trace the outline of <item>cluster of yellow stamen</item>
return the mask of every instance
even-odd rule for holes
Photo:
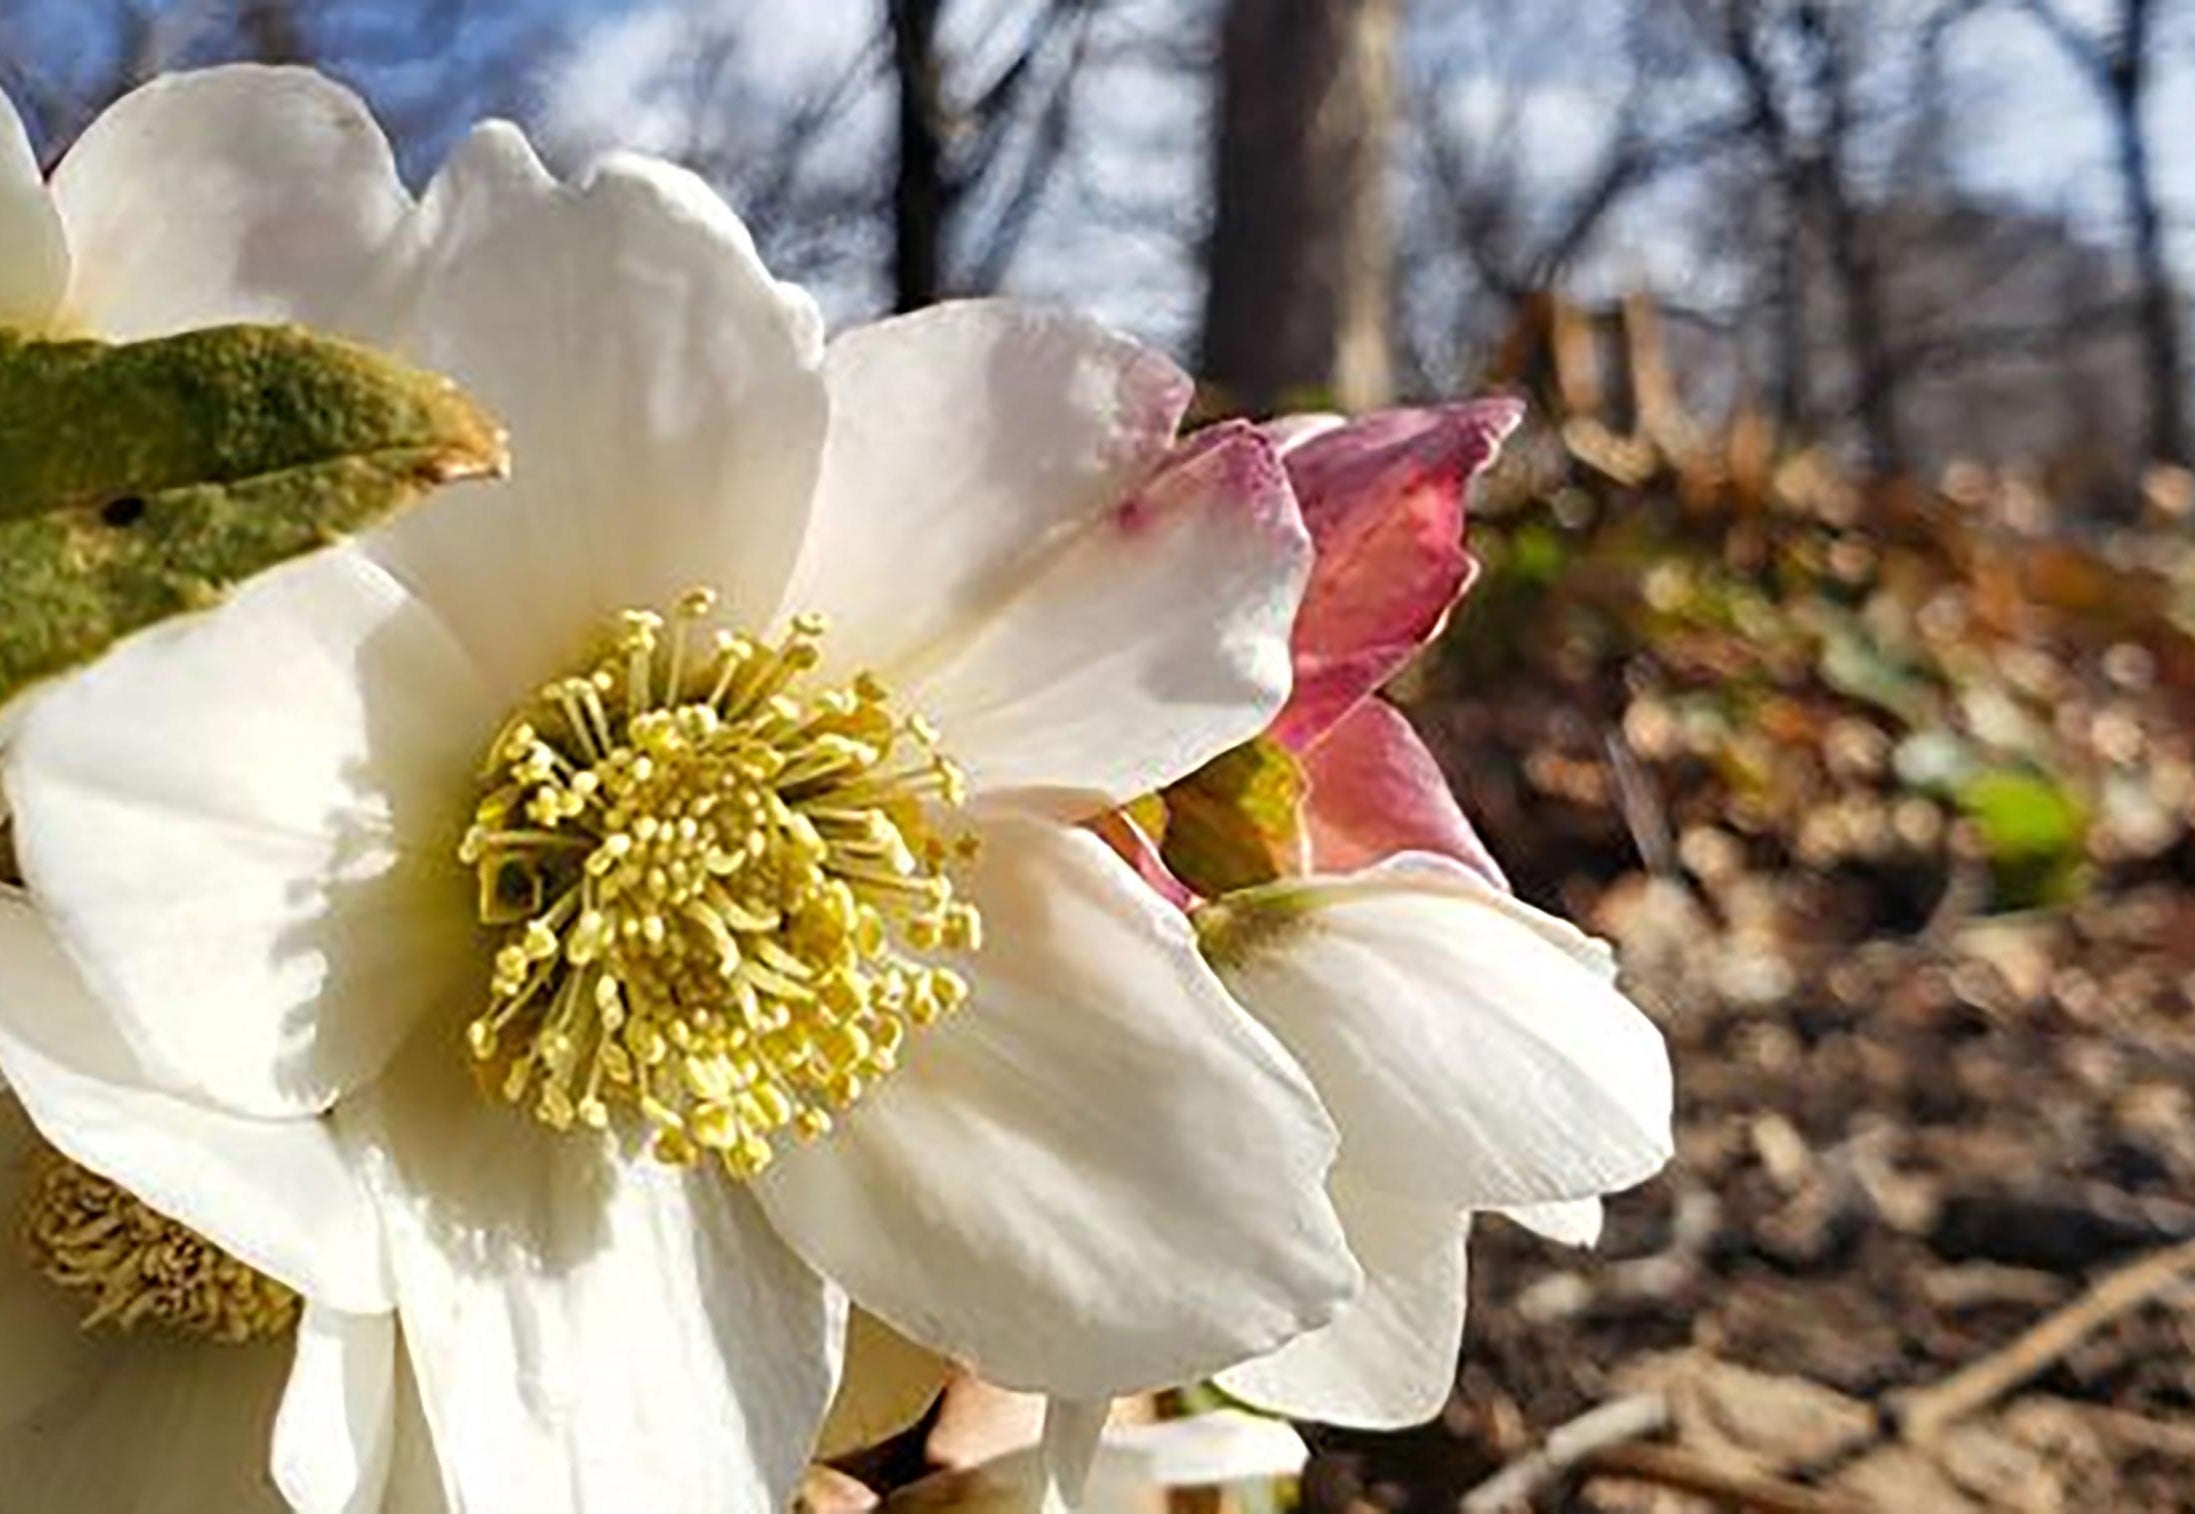
[[[468,1026],[471,1049],[503,1093],[554,1128],[605,1127],[619,1106],[645,1117],[659,1159],[688,1164],[709,1153],[742,1178],[764,1169],[786,1134],[812,1139],[899,1061],[907,1034],[964,1002],[966,980],[918,954],[977,948],[978,914],[957,897],[946,870],[972,853],[973,838],[942,829],[947,813],[965,803],[965,783],[924,718],[895,713],[887,689],[865,674],[842,686],[815,688],[822,620],[802,616],[774,644],[712,625],[714,596],[697,590],[683,598],[669,627],[653,612],[626,612],[609,653],[586,673],[549,684],[496,739],[462,858],[478,870],[482,919],[506,932],[495,959],[488,1008]]]
[[[124,1189],[51,1150],[35,1151],[23,1199],[22,1225],[34,1265],[48,1279],[87,1298],[84,1327],[129,1331],[145,1324],[193,1338],[234,1345],[281,1335],[296,1325],[300,1304],[294,1291],[252,1269],[189,1228],[154,1211]]]

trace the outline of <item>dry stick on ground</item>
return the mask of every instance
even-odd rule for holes
[[[1588,1458],[1582,1470],[1587,1477],[1607,1477],[1647,1483],[1716,1500],[1762,1514],[1870,1514],[1868,1506],[1771,1475],[1745,1471],[1678,1446],[1636,1444],[1608,1446]]]
[[[1527,1503],[1535,1491],[1563,1477],[1584,1458],[1619,1443],[1659,1433],[1671,1423],[1668,1401],[1656,1392],[1620,1398],[1596,1407],[1554,1429],[1539,1447],[1514,1461],[1468,1492],[1461,1501],[1461,1514],[1503,1514]]]
[[[2003,1348],[1930,1386],[1909,1392],[1892,1403],[1901,1432],[1908,1441],[1925,1444],[1935,1439],[1949,1426],[2035,1376],[2097,1330],[2165,1293],[2195,1268],[2195,1240],[2148,1255],[2106,1276],[2072,1303],[2048,1317]]]
[[[2105,1405],[2038,1394],[2023,1396],[2022,1404],[2051,1405],[2073,1415],[2119,1446],[2195,1465],[2195,1427],[2154,1419],[2142,1414]]]

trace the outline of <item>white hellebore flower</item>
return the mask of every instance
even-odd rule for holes
[[[125,341],[227,322],[284,320],[330,327],[378,261],[382,243],[406,216],[408,205],[379,130],[357,109],[332,110],[326,84],[304,70],[228,70],[161,81],[90,125],[45,183],[13,105],[0,94],[0,329]]]
[[[29,1514],[282,1509],[419,1514],[444,1507],[415,1391],[401,1355],[379,1238],[364,1191],[320,1121],[274,1126],[187,1102],[163,1091],[99,1009],[24,894],[0,881],[0,1076],[0,1174],[0,1448],[10,1469],[6,1507]],[[135,339],[226,319],[330,320],[335,311],[293,281],[307,269],[329,289],[364,276],[367,249],[396,225],[403,199],[347,200],[357,161],[387,165],[386,144],[344,113],[309,108],[318,83],[270,70],[254,81],[288,129],[261,139],[268,111],[206,110],[172,153],[144,139],[174,125],[125,109],[94,124],[46,183],[10,101],[0,94],[0,332]],[[232,1255],[191,1227],[251,1214]],[[253,182],[277,163],[293,189],[285,198],[254,195]],[[0,711],[0,746],[31,704],[25,698]],[[166,238],[167,216],[184,215],[190,235]],[[161,176],[159,193],[143,193],[147,173]],[[130,1189],[99,1174],[130,1173]],[[274,1203],[292,1211],[267,1224]]]
[[[0,92],[0,334],[128,341],[222,323],[283,320],[334,328],[409,210],[383,137],[360,110],[329,110],[324,82],[304,71],[255,70],[248,107],[217,74],[163,81],[92,123],[45,181],[13,104]],[[27,697],[0,708],[0,746],[28,710]],[[185,112],[193,117],[179,140],[161,140]],[[145,101],[164,97],[167,108],[147,111]],[[258,135],[278,116],[278,135]]]
[[[1227,997],[1187,927],[1075,822],[1161,785],[1258,731],[1281,701],[1308,544],[1267,443],[1242,427],[1173,451],[1188,382],[1159,356],[1085,322],[994,304],[953,305],[824,341],[812,302],[765,272],[742,225],[697,179],[654,161],[613,157],[574,187],[553,181],[511,128],[481,128],[412,205],[359,104],[308,74],[227,69],[155,84],[114,108],[62,171],[102,190],[188,278],[174,305],[196,318],[228,274],[256,314],[293,308],[454,376],[509,424],[513,481],[444,494],[355,545],[264,575],[217,612],[145,634],[34,703],[1,766],[29,890],[145,1081],[177,1109],[315,1142],[314,1170],[255,1161],[186,1118],[99,1156],[99,1170],[150,1198],[166,1161],[178,1217],[313,1300],[347,1279],[393,1303],[452,1503],[464,1510],[778,1511],[790,1498],[833,1390],[852,1304],[995,1382],[1083,1401],[1208,1374],[1324,1323],[1358,1280],[1323,1185],[1336,1138],[1303,1074]],[[117,1118],[90,1046],[60,1045],[57,1075],[8,1067],[50,1140]],[[0,962],[0,1024],[21,1030],[70,987],[32,982]],[[143,323],[162,325],[160,264],[133,266]],[[323,257],[287,257],[283,218],[300,205]]]
[[[320,1198],[349,1184],[324,1132],[261,1123],[186,1103],[150,1086],[20,892],[0,886],[0,952],[10,992],[37,1010],[0,1027],[0,1062],[21,1091],[0,1084],[0,1455],[7,1468],[6,1508],[19,1514],[72,1514],[92,1510],[153,1514],[277,1511],[287,1507],[358,1514],[424,1514],[444,1508],[410,1374],[401,1368],[393,1319],[304,1300],[266,1271],[293,1272],[281,1241],[251,1267],[162,1212],[266,1204],[270,1177],[297,1194],[297,1226],[330,1225],[330,1249],[354,1248],[366,1273],[376,1240],[345,1207]],[[130,1170],[144,1199],[95,1174],[93,1168]],[[355,1302],[356,1278],[323,1278],[334,1295]],[[35,1117],[67,1144],[59,1151],[32,1127]]]
[[[1196,913],[1208,957],[1241,1004],[1277,1036],[1309,1072],[1343,1136],[1331,1190],[1367,1283],[1330,1325],[1219,1377],[1241,1399],[1293,1417],[1371,1428],[1405,1427],[1434,1417],[1450,1395],[1464,1323],[1466,1244],[1472,1211],[1498,1209],[1559,1241],[1589,1245],[1599,1232],[1599,1196],[1639,1184],[1661,1168],[1672,1153],[1671,1063],[1659,1032],[1615,987],[1615,960],[1606,946],[1443,857],[1404,853],[1355,874],[1293,879],[1242,892]]]

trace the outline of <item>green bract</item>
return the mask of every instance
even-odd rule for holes
[[[340,341],[282,327],[231,326],[127,345],[33,341],[0,333],[0,706],[38,681],[86,662],[119,638],[173,615],[205,607],[248,576],[356,532],[443,483],[502,471],[506,458],[500,431],[454,384]]]
[[[1226,752],[1164,790],[1163,859],[1176,876],[1197,893],[1212,898],[1273,881],[1296,869],[1288,864],[1303,848],[1300,818],[1305,783],[1300,766],[1282,745],[1261,735]]]

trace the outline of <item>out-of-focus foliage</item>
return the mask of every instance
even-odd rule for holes
[[[1380,1485],[1461,1463],[1442,1493],[1460,1493],[1557,1425],[1617,1391],[1669,1388],[1672,1370],[1717,1379],[1742,1411],[1677,1409],[1677,1443],[1718,1459],[1741,1420],[1744,1461],[1863,1508],[2186,1511],[2190,1456],[2134,1437],[2184,1423],[2195,1385],[2184,1309],[2132,1313],[1962,1427],[1957,1454],[1916,1453],[1881,1407],[1974,1369],[2113,1267],[2195,1237],[2195,954],[2195,477],[2153,473],[2143,523],[2096,535],[2066,529],[2063,492],[2038,473],[1953,470],[1930,485],[1864,480],[1753,425],[1711,437],[1666,407],[1620,429],[1546,405],[1481,493],[1471,539],[1488,569],[1407,697],[1518,889],[1618,941],[1627,983],[1668,1031],[1679,1070],[1678,1160],[1666,1178],[1613,1206],[1601,1251],[1583,1260],[1492,1225],[1472,1261],[1481,1295],[1459,1394],[1442,1426],[1405,1444],[1349,1441],[1305,1477],[1311,1514],[1343,1514]],[[1640,1509],[1636,1489],[1592,1479],[1561,1508]]]
[[[1743,877],[1777,878],[1787,927],[1850,936],[1918,928],[1938,912],[1975,913],[2065,902],[2100,884],[2195,863],[2195,547],[2183,522],[2190,481],[2160,476],[2153,491],[2155,523],[2083,544],[2057,531],[2031,479],[1955,469],[1938,488],[1862,484],[1810,450],[1773,456],[1742,428],[1717,446],[1674,448],[1575,422],[1523,438],[1490,485],[1472,537],[1489,570],[1446,640],[1431,717],[1470,801],[1531,890],[1634,867],[1679,877],[1716,895]]]

